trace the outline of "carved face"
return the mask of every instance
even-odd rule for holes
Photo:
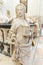
[[[17,17],[21,17],[24,16],[25,12],[25,8],[21,5],[19,5],[16,7],[16,11]]]

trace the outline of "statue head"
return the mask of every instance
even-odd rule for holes
[[[17,17],[24,17],[24,16],[26,12],[26,8],[24,4],[21,3],[17,5],[16,8],[16,13]]]

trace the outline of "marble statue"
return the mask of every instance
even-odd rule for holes
[[[13,20],[13,22],[11,28],[9,32],[8,36],[7,40],[8,38],[8,43],[16,45],[15,46],[15,48],[12,56],[12,60],[16,62],[17,64],[18,65],[18,63],[21,65],[26,65],[30,64],[31,65],[31,58],[30,60],[31,55],[32,43],[30,38],[31,36],[31,30],[25,18],[26,7],[21,3],[17,5],[16,8],[16,14],[17,18]]]

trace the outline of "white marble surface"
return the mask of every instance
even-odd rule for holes
[[[43,65],[43,37],[40,37],[38,41],[37,50],[36,49],[34,60],[33,65]]]
[[[0,54],[0,65],[14,65],[16,64],[12,62],[11,58],[2,54]]]
[[[43,65],[43,37],[39,38],[38,42],[36,39],[36,41],[38,44],[34,47],[33,47],[32,51],[33,49],[32,53],[32,57],[34,57],[32,61],[34,63],[31,65]],[[15,63],[13,63],[11,58],[2,54],[0,54],[0,65],[15,65]],[[35,50],[36,48],[36,52]],[[35,55],[34,53],[35,51]],[[28,65],[30,65],[29,63]]]

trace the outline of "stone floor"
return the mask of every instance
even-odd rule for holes
[[[37,40],[37,44],[36,47],[33,47],[33,50],[35,50],[35,52],[33,60],[33,65],[43,65],[43,37],[40,37],[38,41]],[[0,54],[0,65],[15,65],[15,63],[13,63],[11,58],[2,54]],[[28,65],[30,65],[29,63]],[[18,64],[17,63],[17,65],[18,65]]]
[[[14,64],[11,59],[11,58],[2,54],[0,54],[0,65],[14,65]]]

